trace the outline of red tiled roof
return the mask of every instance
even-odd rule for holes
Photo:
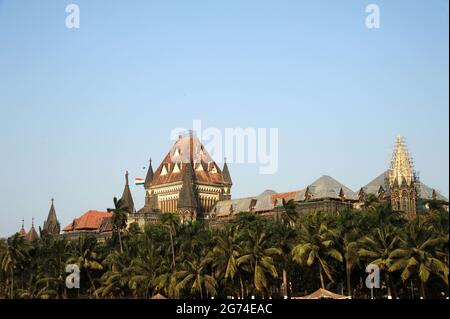
[[[34,227],[35,226],[32,226],[28,233],[27,233],[25,238],[29,241],[34,241],[38,239],[39,237],[39,236],[36,231]]]
[[[271,200],[274,205],[278,199],[280,198],[282,199],[286,202],[295,198],[295,196],[300,192],[298,191],[293,191],[291,192],[279,193],[271,195]]]
[[[63,230],[64,232],[68,232],[80,230],[98,230],[104,222],[104,218],[112,217],[112,212],[108,212],[92,210],[90,210],[78,218],[74,219],[72,223],[66,226]]]
[[[222,171],[214,161],[203,146],[198,138],[192,135],[189,135],[178,139],[155,172],[150,186],[154,186],[176,182],[181,182],[186,166],[185,164],[190,162],[190,151],[191,145],[193,150],[192,157],[194,164],[195,180],[198,182],[210,184],[223,184],[224,182]],[[175,165],[179,166],[181,172],[175,172],[174,169]],[[168,172],[162,175],[163,169],[164,169]],[[215,172],[210,171],[215,167]],[[200,165],[201,165],[203,169],[199,169]]]

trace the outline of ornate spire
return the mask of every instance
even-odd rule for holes
[[[404,138],[399,135],[397,138],[389,171],[389,183],[391,187],[395,184],[398,186],[405,185],[410,186],[414,182],[415,178],[413,167],[412,160],[409,154]]]
[[[151,182],[153,178],[154,173],[153,170],[152,165],[152,161],[150,158],[149,162],[149,166],[145,180],[144,185],[145,188],[149,188],[151,186]]]
[[[57,218],[55,209],[54,204],[54,200],[52,197],[51,202],[51,206],[48,215],[47,219],[44,223],[43,228],[48,234],[54,235],[58,235],[60,232],[60,224]]]
[[[128,208],[129,209],[129,213],[133,213],[134,211],[134,203],[129,186],[128,175],[128,171],[126,171],[125,175],[125,179],[126,183],[124,189],[121,199],[125,202],[125,204]]]
[[[228,167],[226,162],[226,158],[224,158],[224,164],[222,172],[223,176],[223,180],[225,184],[232,185],[232,181]]]

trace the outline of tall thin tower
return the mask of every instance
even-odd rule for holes
[[[412,158],[410,157],[405,140],[402,136],[398,136],[396,142],[388,175],[391,201],[392,208],[395,210],[402,211],[406,214],[409,219],[412,218],[416,215],[416,199],[417,195],[416,184],[416,175],[414,171]]]

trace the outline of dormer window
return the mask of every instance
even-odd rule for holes
[[[167,166],[168,165],[164,164],[161,171],[160,175],[162,176],[167,174],[168,172]]]
[[[196,171],[204,171],[204,169],[202,163],[198,163],[196,167]]]
[[[179,173],[180,172],[180,168],[179,163],[175,163],[173,171],[173,173]]]
[[[209,165],[209,172],[212,173],[217,173],[217,169],[214,163],[212,162],[210,162]]]

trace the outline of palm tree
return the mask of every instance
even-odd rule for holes
[[[176,289],[178,293],[179,293],[187,288],[192,296],[197,296],[198,293],[202,300],[204,297],[204,293],[206,293],[210,296],[215,296],[217,293],[216,289],[217,283],[214,277],[208,273],[208,264],[207,260],[198,261],[198,258],[194,258],[191,260],[186,260],[183,264],[181,270],[175,273],[175,277],[178,282],[176,285]]]
[[[219,230],[215,238],[216,243],[209,257],[212,262],[212,266],[215,272],[215,278],[223,278],[225,284],[229,283],[233,284],[235,277],[238,276],[239,278],[241,289],[241,297],[244,298],[244,289],[242,281],[242,274],[237,261],[242,254],[242,248],[238,242],[238,236],[235,227],[229,226],[222,230]]]
[[[366,259],[368,263],[377,265],[384,274],[386,285],[388,289],[388,295],[392,295],[396,298],[396,293],[391,274],[390,269],[392,262],[391,254],[398,248],[399,242],[399,237],[397,236],[398,230],[390,224],[383,225],[385,226],[374,229],[373,233],[365,236],[361,238],[360,243],[361,248],[358,251],[359,256]]]
[[[174,237],[176,233],[177,228],[180,224],[179,219],[177,215],[173,213],[164,213],[160,215],[160,223],[167,229],[169,233],[170,239],[172,258],[172,266],[174,269],[175,265],[175,261],[176,255],[175,257]]]
[[[330,228],[324,214],[319,213],[309,215],[301,225],[299,231],[299,244],[294,247],[292,251],[293,260],[297,262],[300,266],[317,267],[320,277],[321,287],[325,289],[324,273],[330,281],[334,282],[331,269],[327,259],[331,258],[339,262],[343,262],[342,254],[336,249],[338,235],[337,235],[336,231]]]
[[[448,238],[436,234],[426,227],[424,222],[419,215],[407,225],[403,238],[401,238],[401,247],[393,251],[389,256],[393,261],[389,269],[391,271],[401,271],[401,277],[404,282],[413,277],[418,277],[420,284],[421,297],[426,298],[425,287],[431,273],[442,279],[448,287],[448,281],[449,269],[448,264],[438,259],[438,251],[444,243],[448,245]]]
[[[242,255],[237,260],[237,265],[247,272],[252,275],[253,285],[257,292],[263,294],[268,291],[268,276],[275,279],[278,275],[274,261],[274,257],[282,253],[281,249],[270,245],[270,239],[267,234],[263,231],[262,227],[257,227],[254,229],[247,229],[242,236],[244,251]]]
[[[38,242],[37,247],[36,258],[35,258],[37,266],[36,271],[37,273],[36,278],[40,278],[39,283],[45,286],[39,290],[39,295],[44,296],[49,296],[54,295],[56,298],[65,297],[66,293],[65,280],[65,269],[66,261],[70,256],[70,244],[66,239],[54,237],[50,235],[42,233],[42,235]]]
[[[293,199],[292,199],[285,203],[283,201],[283,207],[279,215],[280,218],[283,223],[294,225],[296,220],[298,216],[298,213],[296,209],[297,205],[294,201]]]
[[[95,295],[102,297],[125,297],[131,295],[132,287],[132,271],[130,266],[131,260],[130,256],[127,250],[122,253],[114,250],[102,261],[103,267],[109,269],[101,276],[101,286],[96,290]]]
[[[2,261],[2,270],[9,274],[10,292],[10,298],[13,299],[14,297],[14,283],[15,269],[22,268],[29,258],[29,244],[24,237],[17,233],[11,237],[7,241],[7,249],[3,256]]]
[[[143,297],[148,298],[150,293],[152,293],[158,273],[162,270],[161,264],[163,263],[163,259],[161,257],[158,253],[154,245],[150,244],[149,246],[144,246],[139,250],[139,254],[136,258],[132,260],[131,265],[132,275],[131,282],[136,292],[143,291]]]
[[[113,232],[117,233],[118,235],[120,247],[120,251],[123,253],[122,235],[122,231],[126,228],[127,224],[127,214],[129,210],[128,206],[127,205],[123,199],[118,200],[115,196],[113,200],[115,207],[113,211],[112,220],[113,228]]]
[[[352,292],[351,281],[351,275],[354,267],[358,264],[359,260],[358,247],[359,249],[358,240],[360,238],[359,223],[359,219],[360,213],[352,210],[345,210],[341,212],[338,218],[338,231],[340,235],[340,244],[343,255],[343,259],[345,264],[345,268],[347,287],[347,293],[350,297],[354,294]]]
[[[284,297],[288,295],[288,273],[287,269],[292,261],[291,254],[295,239],[297,238],[297,233],[292,223],[285,220],[284,222],[275,222],[269,230],[273,234],[272,239],[272,243],[281,249],[281,254],[276,258],[281,266],[282,276],[282,282],[281,291]]]
[[[72,256],[67,260],[67,264],[77,264],[80,269],[80,271],[85,273],[89,280],[91,287],[91,292],[95,293],[96,289],[92,272],[96,270],[101,270],[104,268],[101,264],[99,256],[96,250],[97,240],[93,237],[81,235],[76,243],[72,252]]]

